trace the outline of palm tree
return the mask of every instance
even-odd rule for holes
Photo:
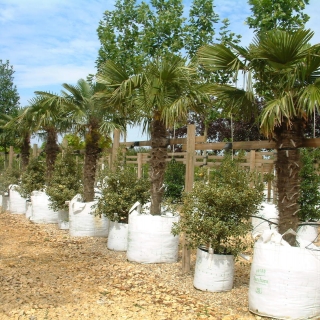
[[[85,155],[83,177],[83,183],[84,187],[83,196],[85,202],[89,202],[94,200],[94,185],[98,158],[101,151],[99,144],[102,138],[107,135],[115,128],[121,127],[116,124],[114,115],[108,111],[107,107],[100,104],[94,98],[94,94],[98,91],[103,89],[97,84],[91,84],[81,78],[76,85],[67,84],[65,83],[61,86],[65,89],[61,91],[61,95],[54,95],[47,93],[40,93],[45,96],[49,100],[53,101],[58,107],[66,113],[69,120],[69,128],[84,136],[85,140]]]
[[[145,67],[143,73],[129,77],[123,69],[110,61],[106,62],[96,80],[106,85],[107,91],[104,93],[110,104],[121,113],[125,110],[129,115],[134,109],[137,122],[145,121],[145,124],[149,126],[152,146],[150,164],[151,194],[151,205],[150,212],[154,215],[161,215],[161,203],[164,191],[163,186],[168,144],[167,129],[177,121],[185,120],[190,110],[197,112],[202,111],[202,106],[199,102],[208,101],[207,95],[201,93],[202,86],[197,84],[196,69],[191,66],[186,66],[184,59],[176,56],[170,56],[151,60]]]
[[[26,168],[29,162],[31,145],[30,144],[31,135],[34,133],[34,124],[32,120],[32,116],[29,113],[19,121],[19,125],[17,125],[17,118],[23,113],[25,109],[21,107],[18,111],[17,117],[13,117],[9,115],[4,114],[0,114],[0,122],[1,128],[11,136],[16,136],[17,145],[20,149],[21,157],[21,165],[22,169]]]
[[[35,92],[36,96],[29,101],[29,105],[20,116],[16,117],[16,122],[19,126],[28,119],[33,125],[34,131],[45,140],[45,146],[44,151],[46,155],[46,175],[47,182],[49,182],[54,169],[54,164],[60,149],[58,142],[58,133],[62,133],[66,131],[70,125],[70,122],[65,111],[61,108],[54,99],[52,99],[53,94],[42,92]]]
[[[249,47],[245,48],[234,45],[230,49],[222,45],[208,45],[201,48],[198,53],[199,62],[209,71],[232,71],[234,80],[243,79],[244,88],[239,89],[234,85],[227,85],[211,84],[209,92],[220,101],[226,110],[243,118],[254,115],[259,122],[261,131],[265,136],[276,141],[277,151],[277,158],[276,162],[279,218],[279,232],[283,233],[290,228],[296,229],[299,222],[298,211],[300,158],[298,149],[302,144],[304,137],[304,129],[307,120],[319,106],[320,100],[320,82],[319,75],[320,67],[319,44],[312,46],[308,44],[314,33],[309,30],[299,30],[292,32],[273,30],[267,33],[257,35]],[[263,102],[262,112],[258,115],[257,102]],[[293,244],[294,237],[287,239]]]

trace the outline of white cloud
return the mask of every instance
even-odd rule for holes
[[[46,86],[61,86],[62,82],[74,83],[80,78],[84,78],[90,73],[95,73],[95,63],[100,45],[96,30],[105,10],[112,10],[116,0],[0,0],[0,44],[0,59],[4,60],[8,59],[15,69],[15,83],[21,92],[22,102],[27,101],[29,92],[32,97],[33,91]],[[251,13],[247,0],[214,0],[215,10],[219,15],[221,19],[226,18],[230,19],[230,29],[236,33],[242,35],[241,45],[248,45],[253,37],[253,32],[245,24],[245,20]],[[316,32],[312,43],[319,42],[320,26],[317,20],[320,14],[319,0],[310,0],[310,4],[306,8],[306,12],[311,17],[307,26]],[[185,10],[190,7],[191,0],[185,2]]]
[[[42,66],[29,68],[24,66],[18,66],[17,69],[19,72],[19,77],[16,77],[16,83],[18,88],[36,88],[41,86],[56,85],[60,85],[63,83],[75,83],[81,78],[86,78],[89,73],[94,73],[95,71],[94,66],[64,65],[52,65],[48,66]]]

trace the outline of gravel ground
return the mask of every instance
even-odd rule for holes
[[[192,252],[192,271],[188,274],[181,274],[181,251],[177,264],[140,264],[128,262],[124,252],[108,251],[105,238],[79,237],[70,237],[68,231],[58,229],[56,225],[41,225],[32,223],[20,214],[5,213],[0,214],[0,319],[25,319],[32,320],[55,319],[124,319],[155,320],[214,319],[218,320],[265,319],[248,312],[248,290],[250,267],[250,262],[240,259],[236,262],[234,287],[230,292],[216,293],[201,292],[193,287],[193,278],[195,255]]]

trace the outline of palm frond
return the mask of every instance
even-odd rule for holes
[[[245,70],[247,69],[243,59],[241,60],[240,56],[245,53],[245,58],[248,54],[245,49],[238,47],[241,51],[235,53],[229,48],[224,45],[220,44],[216,44],[214,45],[207,45],[200,48],[198,52],[198,59],[200,64],[204,66],[206,70],[211,71],[216,71],[220,70],[231,71],[236,73],[241,70]]]

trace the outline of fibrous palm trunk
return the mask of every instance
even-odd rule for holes
[[[22,169],[24,169],[28,166],[30,155],[30,147],[31,149],[30,142],[30,134],[25,134],[23,138],[23,140],[21,146],[21,165]]]
[[[44,130],[46,130],[47,136],[46,146],[45,146],[47,173],[47,183],[50,183],[50,179],[51,179],[54,168],[54,165],[58,154],[60,150],[58,143],[57,130],[53,127],[48,127]]]
[[[303,137],[303,122],[300,120],[295,120],[290,128],[288,128],[286,123],[284,123],[275,130],[277,142],[277,156],[276,165],[277,181],[278,197],[279,223],[279,232],[282,234],[291,228],[296,232],[299,221],[298,217],[299,205],[297,201],[299,197],[300,187],[299,171],[301,166],[300,161],[300,155],[298,147],[302,145]],[[295,245],[295,236],[291,235],[288,235],[284,237],[291,245]]]
[[[94,189],[96,170],[97,166],[97,162],[99,154],[99,145],[98,145],[101,135],[98,130],[99,126],[98,121],[92,121],[90,130],[86,136],[85,143],[86,143],[85,154],[83,177],[84,197],[84,202],[89,202],[94,200]]]
[[[151,193],[151,204],[150,213],[153,215],[161,215],[161,203],[164,191],[163,184],[166,164],[167,152],[167,148],[168,144],[166,127],[164,123],[160,118],[160,115],[156,113],[153,120],[151,124],[151,143],[152,149],[151,153],[150,166]]]

